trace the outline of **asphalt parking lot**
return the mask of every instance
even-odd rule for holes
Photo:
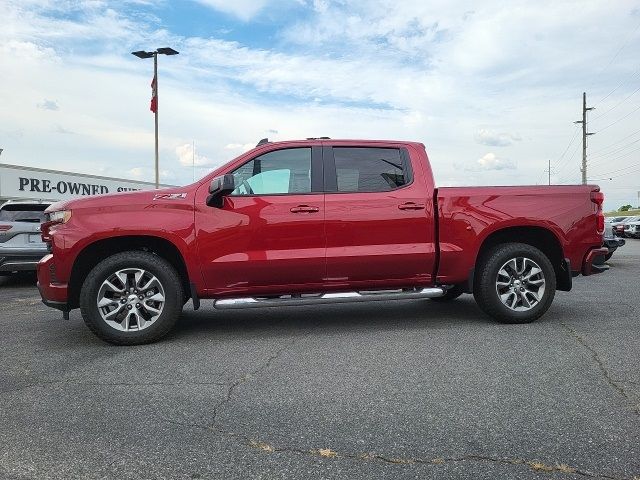
[[[576,279],[572,293],[559,293],[549,313],[533,325],[496,325],[481,313],[469,295],[445,306],[427,300],[333,306],[298,307],[227,312],[214,311],[208,301],[197,313],[187,308],[177,329],[161,343],[137,347],[115,347],[101,342],[86,329],[77,310],[65,322],[59,313],[42,305],[31,277],[0,279],[0,479],[183,478],[187,479],[454,478],[580,478],[640,479],[640,240],[631,240],[610,259],[611,270],[603,275]]]

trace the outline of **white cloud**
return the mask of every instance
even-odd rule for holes
[[[53,130],[55,133],[64,134],[74,134],[74,132],[65,128],[60,125],[55,125],[53,129]]]
[[[197,151],[193,149],[193,144],[189,143],[185,143],[176,147],[175,150],[179,163],[184,166],[192,166],[194,165],[199,167],[208,166],[212,166],[213,162],[207,157],[197,153]]]
[[[517,134],[513,134],[506,132],[498,132],[482,128],[475,133],[475,141],[480,144],[490,146],[508,146],[513,145],[515,141],[520,141],[523,139]]]
[[[135,168],[131,168],[128,172],[133,178],[138,179],[142,178],[144,173],[144,172],[143,168],[139,167],[133,167]]]
[[[43,101],[37,104],[37,107],[44,110],[48,110],[55,111],[59,110],[59,106],[57,102],[53,100],[44,99]]]
[[[478,158],[477,163],[481,169],[486,170],[498,170],[515,169],[516,167],[515,163],[507,159],[501,158],[491,152],[484,155],[479,159]]]
[[[234,16],[244,21],[249,21],[267,5],[268,0],[235,0],[231,1],[227,0],[196,0],[201,4]]]

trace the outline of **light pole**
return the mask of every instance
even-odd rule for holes
[[[136,51],[131,53],[140,59],[153,58],[154,60],[154,78],[152,84],[153,93],[152,100],[151,109],[154,113],[155,119],[155,186],[157,190],[159,187],[159,160],[158,137],[158,85],[157,62],[158,54],[171,55],[176,55],[180,52],[168,47],[163,48],[158,48],[154,51],[150,52],[144,51]]]

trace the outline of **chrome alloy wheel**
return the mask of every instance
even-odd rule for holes
[[[165,304],[165,293],[161,282],[152,274],[144,269],[134,268],[128,268],[117,271],[111,275],[102,283],[97,296],[97,306],[102,319],[111,327],[120,331],[139,331],[151,326],[161,314]]]
[[[496,291],[502,303],[510,309],[516,311],[527,311],[533,308],[540,302],[544,295],[546,282],[543,271],[537,263],[530,259],[525,257],[518,257],[508,260],[499,270],[496,279]]]

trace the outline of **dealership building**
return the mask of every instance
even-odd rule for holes
[[[33,200],[56,201],[86,196],[120,192],[155,189],[155,183],[86,174],[4,164],[0,164],[0,204],[12,199],[23,200]],[[169,187],[172,185],[161,185],[161,187]]]

